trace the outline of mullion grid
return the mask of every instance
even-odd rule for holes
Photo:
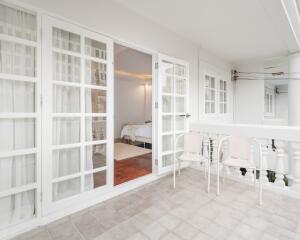
[[[69,180],[74,179],[80,177],[81,187],[80,192],[83,193],[85,192],[85,175],[108,170],[107,169],[107,166],[88,170],[85,169],[85,157],[86,147],[90,146],[106,144],[107,147],[107,139],[98,141],[96,140],[86,141],[86,131],[85,126],[87,117],[93,118],[94,117],[104,117],[107,121],[107,86],[99,86],[90,84],[86,84],[85,79],[86,68],[85,63],[86,60],[92,60],[91,57],[85,54],[85,40],[86,36],[82,34],[80,36],[80,52],[78,53],[70,54],[80,57],[80,61],[81,65],[80,67],[81,71],[80,76],[80,83],[73,83],[61,81],[61,82],[56,81],[52,81],[53,85],[59,85],[63,86],[76,87],[80,89],[80,111],[79,115],[80,121],[80,139],[79,143],[69,144],[61,144],[59,149],[67,149],[70,144],[71,149],[73,144],[75,148],[80,148],[80,171],[77,173],[70,174],[66,176],[58,178],[53,178],[52,182],[56,183],[65,181],[65,179]],[[101,90],[106,92],[106,113],[87,113],[85,108],[86,98],[86,89],[94,89]],[[78,113],[63,113],[60,115],[65,115],[64,117],[70,118],[74,117],[78,118]],[[96,62],[100,63],[107,64],[107,60],[100,59]],[[56,52],[58,51],[55,47],[52,52]],[[64,52],[68,52],[70,51],[62,50]],[[107,123],[106,125],[106,131],[107,129]],[[92,59],[94,62],[94,57]]]
[[[206,82],[208,79],[208,86],[207,86],[205,81],[205,85],[205,113],[208,114],[215,114],[216,112],[216,81],[215,77],[213,77],[209,75],[205,75],[205,80]],[[208,98],[207,100],[206,98],[206,94],[209,93]],[[214,84],[211,83],[214,82]]]
[[[38,37],[34,40],[29,40],[18,37],[12,35],[0,34],[0,41],[4,41],[8,42],[12,44],[17,44],[22,45],[27,47],[31,47],[35,50],[34,57],[34,76],[29,76],[25,75],[17,74],[13,72],[7,73],[0,72],[0,79],[5,81],[9,81],[14,84],[19,82],[22,83],[27,83],[34,84],[34,111],[32,112],[8,112],[0,113],[0,120],[5,119],[9,119],[13,121],[17,119],[30,119],[34,120],[34,147],[30,148],[15,149],[3,152],[0,153],[0,162],[5,158],[11,158],[15,161],[20,161],[15,157],[34,155],[34,164],[35,168],[34,173],[34,182],[28,183],[23,184],[19,186],[12,186],[3,190],[0,190],[0,199],[13,196],[13,195],[22,194],[27,192],[34,191],[34,205],[35,211],[32,217],[36,217],[40,214],[38,208],[38,202],[37,198],[39,193],[38,188],[39,174],[38,170],[39,166],[39,154],[38,149],[40,145],[38,125],[40,121],[38,113],[40,111],[39,102],[39,86],[38,81],[40,77],[39,71],[38,69],[40,56],[39,58],[40,47],[39,49],[40,38]],[[21,10],[18,8],[7,4],[2,2],[1,4],[5,7],[13,8],[24,13],[29,13],[29,12],[23,9]],[[36,13],[30,13],[36,15],[36,24],[38,27],[38,17]],[[17,55],[12,55],[13,59]],[[26,164],[30,160],[26,159]],[[36,28],[36,34],[38,32]]]
[[[227,82],[224,80],[220,80],[219,96],[219,100],[220,114],[226,114],[227,112]]]
[[[108,132],[107,125],[108,100],[107,81],[107,65],[108,61],[105,59],[94,57],[89,56],[85,51],[85,45],[87,36],[82,35],[82,59],[83,63],[82,65],[83,69],[82,74],[82,89],[83,103],[84,101],[83,108],[83,136],[82,140],[83,144],[83,156],[82,161],[83,167],[82,165],[83,176],[82,174],[83,180],[83,193],[85,190],[85,176],[99,172],[106,171],[107,176],[107,132]],[[92,147],[96,145],[105,145],[106,162],[104,167],[93,168],[89,170],[84,170],[85,164],[85,158],[86,146],[91,146]],[[106,86],[101,86],[92,83],[88,84],[86,82],[86,64],[85,64],[87,60],[93,62],[93,61],[99,64],[106,64]],[[94,89],[98,91],[105,91],[105,113],[94,113],[93,110],[89,114],[85,108],[85,99],[86,89],[91,89],[91,93],[90,97],[92,98],[92,90]],[[96,117],[105,118],[105,129],[106,135],[104,140],[94,140],[88,141],[85,139],[86,135],[85,130],[85,125],[88,117],[90,118],[93,125],[93,118]],[[106,181],[103,186],[107,185],[107,178],[106,176]],[[94,39],[90,38],[93,41],[99,41]],[[91,192],[91,189],[87,190]]]

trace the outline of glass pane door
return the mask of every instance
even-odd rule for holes
[[[47,77],[46,84],[51,91],[47,96],[48,109],[44,115],[50,130],[44,137],[51,136],[46,148],[49,154],[47,160],[47,169],[51,169],[48,179],[50,187],[47,191],[48,208],[53,211],[81,200],[87,194],[93,191],[100,191],[110,184],[110,162],[112,157],[111,148],[112,142],[107,139],[111,139],[110,123],[112,119],[109,103],[111,96],[111,87],[110,74],[112,61],[111,57],[112,45],[111,40],[76,26],[50,18],[45,17],[45,23],[47,30],[47,37],[45,41],[49,43],[45,57],[51,63]]]
[[[40,93],[40,81],[38,68],[39,64],[40,40],[37,35],[37,14],[11,6],[0,3],[0,111],[0,231],[13,225],[28,221],[37,217],[40,212],[38,197],[40,193],[40,159],[40,151],[39,130],[40,120],[39,116],[40,108],[36,100]]]
[[[177,149],[175,145],[175,141],[177,136],[187,131],[187,117],[188,111],[187,107],[188,105],[187,99],[188,93],[188,66],[185,62],[166,56],[159,56],[159,99],[158,103],[159,109],[158,143],[159,148],[158,155],[158,167],[159,173],[164,173],[171,170],[174,157],[182,152],[182,143],[178,143]]]

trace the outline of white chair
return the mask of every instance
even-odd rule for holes
[[[225,167],[242,168],[246,168],[247,171],[252,170],[254,171],[254,189],[256,185],[256,171],[257,169],[253,154],[254,151],[250,151],[256,147],[258,151],[259,163],[259,203],[261,206],[262,202],[262,157],[261,144],[257,140],[249,138],[234,136],[228,136],[221,139],[219,143],[218,151],[217,172],[217,196],[220,192],[219,182],[220,174],[220,165],[222,165],[223,175],[223,184],[225,177]],[[226,152],[224,146],[226,141],[228,144],[227,146],[228,148]]]
[[[178,175],[180,175],[181,163],[182,162],[197,162],[203,164],[204,162],[205,166],[205,177],[206,175],[206,168],[208,172],[207,177],[207,190],[209,193],[210,189],[210,166],[209,155],[210,149],[209,142],[204,143],[204,137],[198,133],[194,133],[190,132],[191,133],[185,133],[180,135],[176,137],[175,145],[175,149],[177,149],[179,140],[183,137],[183,153],[177,157],[174,157],[173,164],[173,184],[174,190],[176,187],[176,160],[178,164]]]

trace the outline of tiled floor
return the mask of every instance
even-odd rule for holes
[[[269,240],[286,239],[300,239],[300,201],[265,191],[264,196],[264,203],[262,207],[257,207],[257,195],[250,186],[228,180],[225,185],[221,185],[221,195],[216,198],[214,179],[210,195],[205,192],[205,181],[203,177],[198,171],[191,169],[185,169],[178,181],[178,186],[176,190],[171,189],[171,177],[167,177],[134,191],[95,206],[18,237],[17,240],[62,240],[66,239],[75,240],[93,239],[98,240],[144,240],[155,239],[172,240],[197,239],[201,240],[212,239],[235,239],[239,240],[248,239],[254,240],[258,239]]]

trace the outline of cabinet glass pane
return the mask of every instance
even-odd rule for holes
[[[89,170],[99,168],[106,166],[106,144],[97,144],[99,145],[86,146],[85,161],[85,170]]]
[[[35,146],[35,119],[0,119],[0,152],[6,151],[10,151],[22,149],[34,148]]]
[[[53,121],[53,143],[54,145],[58,145],[76,143],[80,142],[80,118],[54,118]]]
[[[171,166],[169,165],[173,164],[173,154],[170,154],[162,156],[162,166],[164,167]]]
[[[88,191],[102,186],[106,185],[106,171],[101,171],[99,172],[98,172],[86,175],[85,178],[85,191]]]
[[[106,118],[104,117],[90,117],[86,118],[85,127],[86,125],[86,141],[90,141],[105,140],[106,138]]]
[[[205,100],[206,100],[210,101],[211,97],[211,93],[209,89],[206,89],[205,92]]]
[[[80,111],[80,88],[78,87],[63,86],[59,85],[54,85],[53,88],[53,112],[56,113],[79,113]]]
[[[185,111],[185,98],[183,97],[176,97],[176,112],[179,113],[184,113]]]
[[[2,73],[19,75],[32,77],[36,77],[36,51],[35,47],[28,46],[16,43],[0,40],[0,72]]]
[[[91,89],[86,89],[85,92],[85,112],[90,113],[106,113],[106,92],[105,90]]]
[[[185,66],[176,64],[175,67],[175,75],[183,77],[187,76],[186,75],[186,70]]]
[[[103,43],[98,41],[93,40],[89,38],[85,38],[85,54],[89,56],[101,59],[107,59],[106,48],[106,44]]]
[[[80,35],[73,33],[60,29],[54,27],[53,30],[53,43],[52,41],[53,47],[57,48],[74,52],[80,52]]]
[[[223,102],[224,100],[224,92],[220,92],[219,95],[220,101]]]
[[[66,176],[71,174],[78,173],[80,170],[80,148],[73,148],[69,149],[66,149],[54,150],[52,154],[53,164],[52,168],[53,170],[53,178],[56,178]]]
[[[222,103],[220,103],[219,106],[220,110],[219,108],[220,113],[224,113],[224,109],[223,108],[224,104]]]
[[[176,130],[179,131],[184,131],[185,129],[185,121],[186,123],[185,117],[180,116],[176,116]]]
[[[29,220],[35,217],[36,213],[36,207],[35,203],[36,198],[36,194],[35,190],[31,190],[29,191],[23,192],[4,197],[0,198],[0,229],[23,222],[27,220]]]
[[[107,73],[107,68],[105,63],[100,63],[89,60],[86,60],[85,69],[85,83],[90,85],[105,86],[106,86],[107,76],[106,71]]]
[[[205,113],[210,113],[211,109],[210,111],[210,102],[206,102],[205,105]]]
[[[176,93],[179,94],[184,95],[186,92],[186,80],[183,78],[176,78]]]
[[[169,75],[167,75],[162,78],[163,79],[162,86],[162,92],[165,93],[172,93],[173,91],[173,77]]]
[[[53,190],[52,194],[53,198],[53,201],[57,201],[62,199],[76,195],[80,193],[81,185],[80,177],[56,183],[53,183]]]
[[[15,81],[0,79],[0,112],[11,113],[24,112],[34,112],[35,110],[35,85],[36,84],[27,82]]]
[[[173,123],[174,119],[173,121],[173,116],[163,116],[162,119],[162,132],[168,132],[173,131],[174,121]]]
[[[211,101],[215,101],[215,90],[211,90],[210,94],[211,100]]]
[[[36,41],[37,39],[37,20],[35,15],[24,11],[0,4],[0,34],[3,34],[32,41]]]
[[[23,186],[28,184],[35,183],[36,179],[36,158],[34,153],[29,155],[17,156],[4,158],[0,158],[0,190],[6,190],[11,188]]]
[[[213,101],[211,104],[211,113],[215,113],[215,103]]]
[[[164,135],[162,138],[162,148],[163,152],[169,151],[173,150],[173,135]]]
[[[53,52],[53,80],[69,82],[80,83],[81,72],[81,68],[80,59],[79,57],[69,55],[55,52]]]
[[[220,90],[224,90],[224,81],[222,80],[220,80]]]
[[[174,67],[173,63],[167,62],[168,61],[163,61],[162,66],[162,72],[168,74],[174,74]]]
[[[172,113],[173,111],[173,97],[171,96],[162,96],[162,112],[165,113]]]

